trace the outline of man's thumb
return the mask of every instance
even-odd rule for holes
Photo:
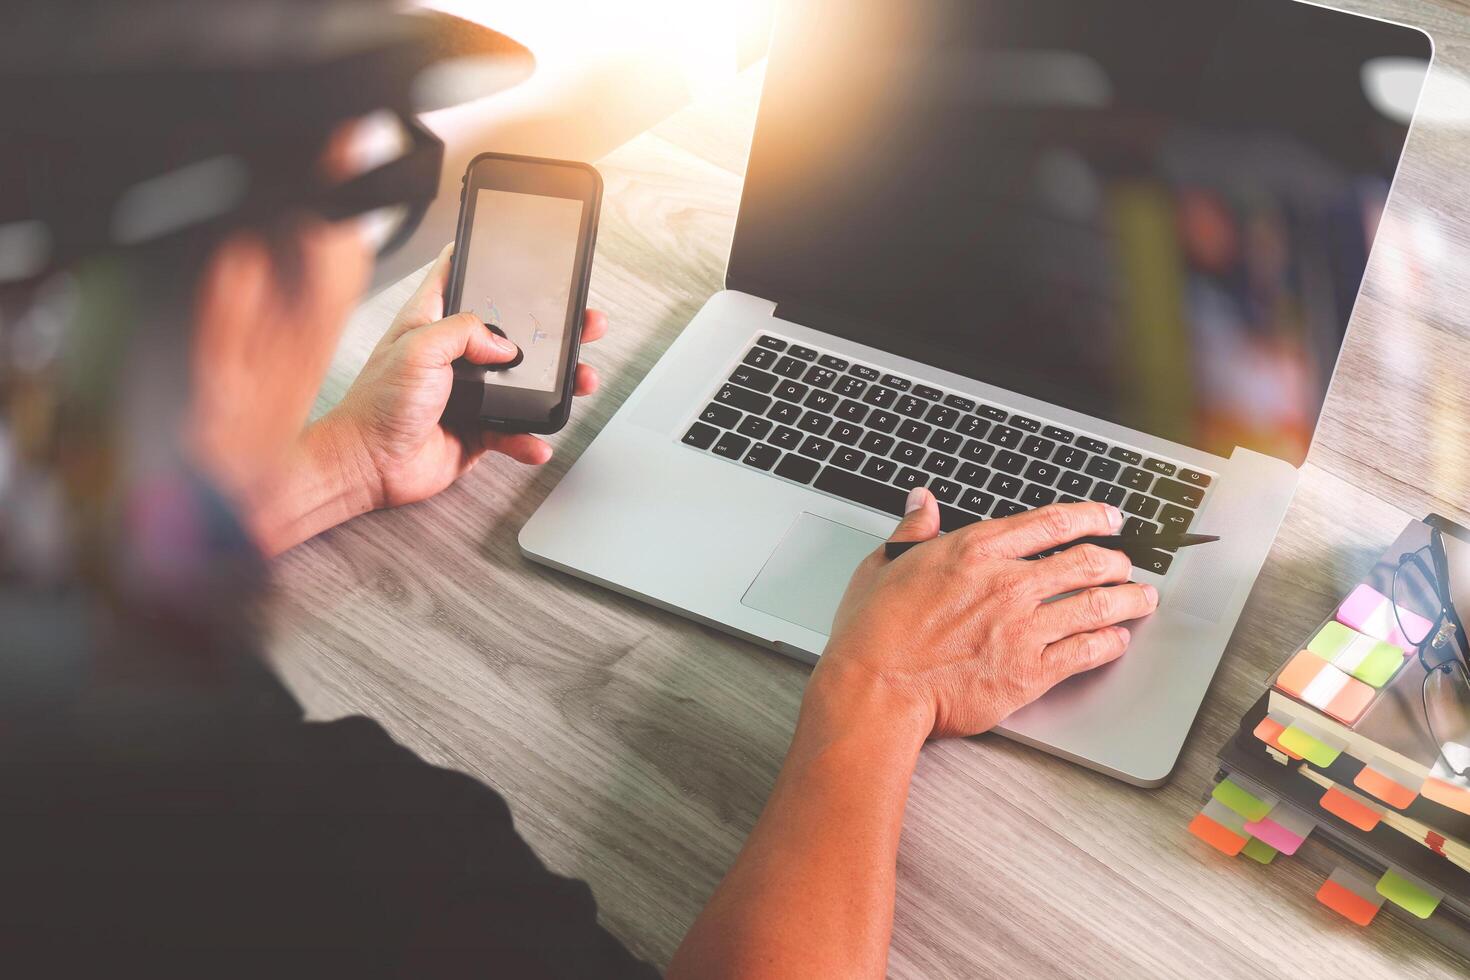
[[[936,500],[930,491],[919,486],[910,491],[905,504],[905,515],[888,540],[896,542],[916,542],[929,540],[938,535],[940,528],[940,517]]]

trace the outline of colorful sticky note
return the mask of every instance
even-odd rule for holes
[[[1319,802],[1322,808],[1357,828],[1366,832],[1373,830],[1383,818],[1381,812],[1372,809],[1370,805],[1355,799],[1335,787],[1328,789]]]
[[[1259,839],[1252,837],[1242,849],[1241,853],[1261,864],[1270,864],[1278,852],[1274,847]]]
[[[1372,884],[1360,875],[1345,868],[1340,867],[1334,871],[1318,892],[1317,897],[1320,902],[1358,926],[1367,926],[1376,915],[1385,898],[1377,893]]]
[[[1278,675],[1275,687],[1347,724],[1355,723],[1373,699],[1374,690],[1310,651],[1303,650],[1297,653]]]
[[[1341,753],[1340,749],[1329,745],[1314,737],[1298,726],[1294,724],[1284,731],[1279,739],[1282,746],[1287,750],[1297,754],[1319,768],[1324,768],[1331,765]]]
[[[1293,759],[1301,759],[1301,757],[1282,746],[1279,741],[1279,737],[1285,730],[1287,725],[1268,715],[1261,720],[1254,730],[1254,735],[1259,739],[1277,751]]]
[[[1305,690],[1313,683],[1322,672],[1328,670],[1330,665],[1326,660],[1305,650],[1297,653],[1285,666],[1276,679],[1275,687],[1297,698],[1301,699]]]
[[[1266,816],[1274,806],[1275,800],[1263,800],[1252,794],[1228,778],[1220,781],[1212,790],[1212,797],[1247,820],[1258,820]]]
[[[1308,651],[1328,661],[1338,669],[1376,688],[1382,687],[1404,663],[1405,653],[1399,647],[1382,640],[1360,633],[1334,620],[1326,624],[1308,644]]]
[[[1470,816],[1470,791],[1435,777],[1429,777],[1421,788],[1421,795],[1426,799]]]
[[[1195,816],[1189,826],[1189,831],[1202,840],[1229,856],[1235,856],[1243,849],[1248,839],[1245,835],[1236,833],[1207,816],[1202,812]]]
[[[1244,823],[1243,832],[1273,847],[1283,854],[1293,855],[1315,826],[1310,817],[1287,806],[1278,806],[1263,820]]]
[[[1433,913],[1442,898],[1441,894],[1391,868],[1381,877],[1376,886],[1377,893],[1419,918],[1426,919]]]
[[[1363,583],[1353,591],[1337,610],[1336,620],[1361,633],[1393,644],[1408,652],[1412,652],[1417,642],[1423,639],[1433,626],[1428,620],[1400,606],[1395,614],[1393,605],[1389,598]]]
[[[1400,810],[1407,808],[1418,795],[1415,790],[1398,782],[1397,778],[1370,766],[1366,766],[1354,777],[1354,786],[1368,794]]]

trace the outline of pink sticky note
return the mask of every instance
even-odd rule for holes
[[[1432,626],[1429,620],[1400,606],[1396,619],[1391,601],[1386,596],[1363,583],[1355,588],[1339,608],[1335,617],[1340,623],[1367,635],[1393,644],[1408,652],[1412,652],[1416,646],[1429,632]],[[1401,620],[1404,629],[1398,628]]]
[[[1291,855],[1295,853],[1305,838],[1305,834],[1301,835],[1273,821],[1269,816],[1259,821],[1248,822],[1243,825],[1247,833],[1273,847],[1282,854]]]

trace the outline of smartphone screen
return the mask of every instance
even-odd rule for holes
[[[555,390],[560,379],[584,204],[581,200],[478,187],[475,194],[460,306],[503,332],[523,350],[523,361],[513,368],[485,373],[485,384],[548,392]]]

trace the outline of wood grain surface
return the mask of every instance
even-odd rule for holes
[[[761,79],[758,67],[741,75],[727,93],[688,109],[598,161],[608,191],[591,297],[612,319],[611,335],[583,352],[605,377],[601,392],[579,403],[550,463],[537,471],[492,458],[436,500],[362,517],[282,556],[269,614],[271,659],[315,719],[368,714],[431,763],[463,771],[497,788],[511,803],[519,828],[553,870],[590,882],[607,925],[641,956],[665,964],[755,821],[787,747],[808,669],[774,654],[523,560],[515,544],[516,531],[711,292],[720,288]],[[1296,858],[1266,866],[1224,858],[1185,832],[1215,772],[1214,755],[1274,669],[1409,519],[1433,511],[1470,522],[1470,121],[1416,126],[1301,488],[1226,654],[1172,781],[1159,791],[1135,789],[993,736],[927,746],[916,772],[899,859],[897,918],[889,967],[892,977],[1465,976],[1470,964],[1388,916],[1358,930],[1312,899],[1325,873]],[[1461,0],[1399,0],[1347,5],[1429,28],[1439,47],[1425,108],[1470,114],[1457,80],[1470,77],[1470,6]],[[417,275],[370,299],[351,320],[317,410],[338,400]]]

